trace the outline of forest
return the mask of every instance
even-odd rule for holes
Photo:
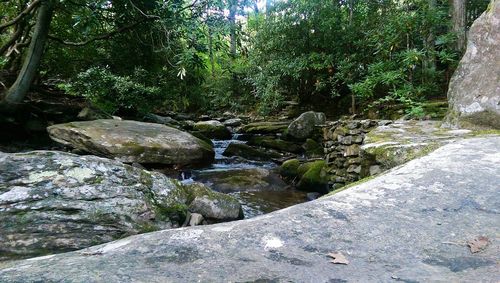
[[[489,1],[443,0],[314,0],[265,1],[249,0],[175,0],[167,1],[145,0],[102,0],[96,1],[74,0],[13,0],[0,2],[0,70],[2,106],[20,104],[28,92],[43,89],[85,98],[88,102],[109,114],[131,116],[170,111],[206,113],[220,113],[227,110],[258,115],[273,115],[289,103],[297,103],[313,109],[324,110],[332,115],[379,113],[394,107],[413,117],[420,118],[426,114],[422,105],[426,101],[445,98],[449,80],[465,47],[465,34],[472,21],[486,9]]]
[[[500,96],[500,0],[0,0],[0,282],[473,282],[498,282],[499,272]]]

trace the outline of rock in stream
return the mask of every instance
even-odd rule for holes
[[[215,153],[210,145],[188,133],[164,125],[124,120],[93,120],[95,121],[75,122],[54,125],[47,128],[50,137],[54,140],[65,145],[97,155],[118,159],[123,162],[131,163],[135,162],[142,163],[171,164],[187,165],[192,164],[210,164],[214,159]]]

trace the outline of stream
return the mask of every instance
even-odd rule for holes
[[[201,182],[211,187],[213,190],[223,192],[233,196],[239,200],[243,208],[245,219],[250,218],[284,208],[307,201],[307,193],[291,188],[284,183],[274,171],[278,166],[272,161],[267,162],[247,160],[239,157],[227,157],[223,155],[224,150],[228,147],[230,143],[246,143],[244,136],[237,134],[233,134],[232,140],[212,140],[215,153],[215,162],[210,166],[205,168],[182,172],[181,175],[182,182],[187,183],[195,181]],[[242,181],[237,184],[233,184],[235,179]]]

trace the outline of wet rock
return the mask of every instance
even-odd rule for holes
[[[242,208],[239,202],[233,198],[229,196],[225,199],[212,199],[207,196],[201,196],[195,198],[191,203],[189,207],[189,211],[202,215],[207,218],[217,221],[225,221],[239,219],[243,219],[243,213]]]
[[[451,79],[448,92],[448,96],[450,108],[447,118],[448,125],[455,126],[463,126],[468,127],[481,126],[500,129],[500,32],[500,1],[492,1],[488,10],[475,20],[468,33],[468,38],[467,49],[454,74]]]
[[[283,156],[278,153],[270,151],[266,151],[261,149],[244,144],[238,143],[230,143],[223,153],[224,156],[239,156],[247,159],[252,160],[268,161],[274,158],[279,158]]]
[[[194,127],[193,128],[201,133],[205,136],[212,139],[219,139],[223,140],[227,139],[231,139],[231,132],[220,122],[215,120],[211,120],[209,121],[202,121],[195,123]]]
[[[219,171],[218,170],[208,171],[203,171],[195,175],[195,179],[200,182],[209,184],[212,189],[220,192],[227,193],[242,191],[251,191],[266,190],[277,191],[286,189],[287,185],[279,176],[279,175],[269,170],[262,168],[254,168],[250,169],[239,169]]]
[[[233,118],[231,119],[225,120],[223,123],[225,126],[234,127],[240,126],[242,123],[242,119],[238,118]]]
[[[309,111],[302,114],[289,125],[287,130],[287,134],[294,138],[299,139],[305,139],[311,137],[316,130],[316,126],[323,125],[326,121],[326,117],[324,113],[318,112]]]
[[[289,141],[285,141],[271,136],[254,136],[249,140],[247,144],[250,145],[263,147],[273,149],[284,152],[299,153],[303,151],[303,149],[297,144]]]
[[[288,179],[293,179],[300,175],[298,169],[300,165],[300,161],[297,159],[291,159],[286,161],[280,166],[279,172],[282,176]]]
[[[289,124],[288,122],[255,122],[243,126],[240,131],[242,132],[240,133],[255,134],[282,134],[287,128]]]
[[[82,122],[74,122],[54,125],[47,128],[50,136],[53,140],[68,146],[97,155],[118,159],[123,162],[131,163],[135,162],[142,163],[177,164],[182,165],[211,163],[214,158],[214,151],[210,145],[188,133],[164,125],[134,121],[100,120]]]

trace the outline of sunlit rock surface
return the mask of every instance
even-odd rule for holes
[[[92,282],[103,281],[114,282],[298,282],[496,282],[500,276],[497,264],[500,260],[498,235],[500,226],[498,185],[500,181],[500,136],[460,140],[444,146],[426,156],[411,161],[376,178],[333,195],[249,220],[206,226],[168,230],[134,236],[110,243],[79,251],[0,265],[0,282],[55,281]],[[487,237],[491,243],[482,251],[473,255],[465,243],[478,236]],[[333,264],[327,254],[340,252],[349,260],[349,265]]]

